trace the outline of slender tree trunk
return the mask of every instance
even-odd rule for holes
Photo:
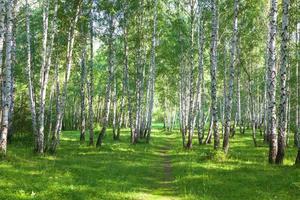
[[[34,89],[32,80],[31,61],[31,40],[30,21],[30,6],[28,2],[28,0],[26,0],[26,23],[27,43],[27,64],[26,71],[28,83],[28,91],[30,103],[31,113],[32,121],[32,125],[34,137],[36,139],[38,135],[37,122],[36,108],[35,99]],[[37,144],[37,141],[34,143]]]
[[[6,155],[7,147],[7,139],[9,123],[8,118],[10,106],[11,98],[12,98],[11,93],[11,83],[12,77],[11,79],[12,71],[12,57],[13,31],[12,33],[13,27],[13,18],[12,14],[13,10],[13,0],[7,0],[6,21],[7,19],[6,26],[6,47],[5,64],[3,68],[3,85],[4,83],[3,92],[4,100],[3,104],[2,113],[3,117],[2,118],[1,130],[0,145],[0,154],[5,155]]]
[[[90,53],[89,72],[88,92],[89,116],[89,145],[94,145],[94,117],[93,106],[94,88],[94,69],[93,71],[94,65],[94,49],[93,45],[94,35],[94,12],[96,4],[95,0],[92,0],[92,7],[90,13]]]
[[[237,124],[239,127],[239,131],[241,134],[241,117],[242,119],[241,112],[241,82],[240,84],[241,73],[240,56],[240,48],[238,44],[237,47],[237,66],[236,64],[237,70]],[[238,38],[238,42],[239,44],[239,40]]]
[[[282,8],[283,7],[282,25],[281,40],[282,40],[281,45],[281,49],[280,70],[280,88],[281,86],[280,95],[279,116],[279,120],[278,124],[279,128],[278,135],[278,150],[276,159],[276,163],[278,164],[282,164],[284,159],[286,143],[286,139],[287,119],[287,100],[288,96],[287,91],[287,79],[288,57],[288,52],[287,48],[289,36],[288,33],[288,25],[289,21],[288,17],[289,7],[289,0],[283,0]]]
[[[16,12],[17,0],[13,0],[12,17],[12,25],[13,23],[12,31],[12,44],[11,57],[12,67],[11,74],[11,78],[10,85],[11,83],[10,91],[11,99],[9,103],[9,107],[8,122],[9,122],[8,127],[8,137],[7,139],[9,143],[12,141],[13,133],[13,117],[14,113],[15,95],[15,87],[14,70],[16,62],[16,19]]]
[[[85,142],[86,120],[86,112],[85,95],[86,77],[86,71],[87,73],[85,57],[86,57],[86,47],[85,49],[86,44],[83,44],[83,48],[81,58],[81,92],[80,90],[81,98],[81,118],[80,135],[80,142],[83,143]]]
[[[220,139],[218,130],[218,126],[217,95],[217,82],[216,78],[217,68],[217,51],[218,31],[218,0],[211,0],[212,6],[211,5],[212,17],[212,23],[211,44],[211,53],[210,57],[211,61],[211,71],[210,69],[211,77],[211,107],[213,123],[214,143],[214,149],[218,150],[220,143]]]
[[[178,59],[179,61],[179,69],[180,73],[179,78],[180,78],[179,82],[180,86],[179,87],[180,111],[180,127],[182,138],[182,143],[183,147],[186,147],[186,132],[187,128],[186,123],[186,107],[187,103],[186,92],[186,73],[184,59],[183,40],[183,34],[181,29],[180,28],[177,30],[178,34],[178,42],[180,47],[180,51]],[[176,1],[177,11],[177,19],[180,26],[182,25],[181,16],[182,8],[181,10],[180,0]]]
[[[133,138],[134,130],[133,118],[132,114],[131,95],[129,86],[129,82],[128,63],[129,52],[128,45],[128,36],[127,12],[128,7],[125,4],[126,13],[124,17],[125,20],[124,25],[124,56],[123,75],[123,83],[125,88],[125,92],[127,93],[123,94],[127,97],[127,104],[129,119],[129,123],[131,135],[131,138]],[[120,108],[123,109],[123,107]],[[121,126],[121,125],[122,124],[118,125]],[[119,136],[119,133],[118,134]]]
[[[110,14],[109,23],[109,30],[108,59],[108,78],[106,88],[106,92],[104,110],[102,124],[102,128],[97,140],[97,144],[96,144],[98,147],[102,145],[102,141],[104,136],[105,136],[108,123],[109,119],[109,113],[111,101],[111,97],[110,99],[111,93],[113,80],[115,75],[114,74],[115,70],[114,56],[114,37],[113,39],[114,31],[114,18],[113,14]]]
[[[58,61],[55,65],[54,80],[55,78],[55,87],[56,101],[55,99],[56,103],[56,124],[58,120],[58,115],[60,111],[60,88],[59,71],[59,66]],[[53,131],[52,132],[51,141],[53,141],[57,139],[56,132],[56,126],[55,126]]]
[[[52,133],[53,121],[53,113],[52,111],[53,99],[55,91],[55,84],[53,84],[51,88],[50,96],[49,101],[49,106],[48,110],[49,114],[48,125],[49,129],[48,127],[48,132],[45,139],[45,152],[48,151],[51,137],[50,137]],[[57,66],[57,63],[56,64]]]
[[[117,138],[117,82],[116,77],[114,77],[113,84],[113,91],[112,95],[113,105],[113,139],[116,140]]]
[[[0,103],[1,101],[0,108],[0,123],[2,126],[2,120],[3,114],[2,116],[3,102],[3,95],[4,91],[3,82],[3,62],[4,54],[3,50],[5,38],[5,20],[6,8],[5,4],[6,0],[0,0],[0,86],[1,90],[0,95]]]
[[[231,47],[230,66],[230,72],[229,87],[227,99],[225,109],[226,107],[225,126],[225,130],[223,142],[223,149],[225,153],[227,153],[229,148],[230,125],[231,119],[232,106],[232,102],[234,86],[234,78],[236,58],[237,35],[238,33],[238,12],[239,0],[235,0],[234,3],[234,12],[233,29],[233,33]]]
[[[205,144],[210,144],[211,142],[212,135],[213,131],[213,124],[214,126],[213,117],[211,113],[210,122],[210,123],[207,136],[205,140]]]
[[[197,86],[198,104],[196,108],[197,110],[198,108],[198,117],[199,115],[198,124],[198,140],[199,144],[202,144],[203,142],[204,135],[203,131],[204,125],[204,102],[203,104],[204,98],[204,80],[203,61],[204,41],[204,32],[203,19],[202,15],[203,9],[200,0],[198,0],[198,50],[198,81]]]
[[[296,133],[294,137],[295,143],[298,150],[297,156],[295,161],[295,165],[300,165],[300,96],[299,98],[300,94],[300,52],[299,46],[300,40],[300,31],[298,27],[297,28],[296,35],[296,50],[297,70],[296,68],[297,74],[296,72],[297,80],[297,109],[296,124],[297,128]],[[298,19],[297,24],[297,26],[298,26],[300,22]]]
[[[270,127],[268,131],[269,131],[270,138],[269,159],[269,163],[275,163],[275,161],[277,153],[277,145],[276,124],[276,72],[276,44],[277,22],[277,0],[271,0],[270,15],[270,34],[269,32],[270,37],[268,49],[269,49],[268,68],[268,99],[269,109],[268,113],[269,117],[269,125]]]
[[[54,44],[54,40],[56,33],[56,28],[57,30],[56,23],[58,5],[57,0],[55,2],[54,14],[53,19],[51,23],[51,26],[50,39],[48,43],[48,30],[49,24],[48,26],[49,10],[49,0],[44,0],[43,3],[43,34],[42,57],[42,65],[40,73],[40,87],[41,85],[40,92],[39,100],[38,123],[39,126],[38,131],[38,135],[37,140],[36,151],[41,154],[44,152],[44,138],[45,116],[45,110],[47,90],[48,81],[51,63],[51,59],[52,51]]]
[[[252,69],[252,64],[251,62],[249,72],[245,69],[246,74],[248,79],[248,85],[249,101],[250,117],[252,132],[252,137],[254,145],[254,147],[257,147],[256,134],[256,127],[255,110],[254,95],[253,88],[254,88],[253,84],[253,80],[251,79]]]
[[[157,20],[157,8],[158,0],[154,0],[154,9],[153,24],[152,43],[151,49],[151,53],[150,80],[150,94],[149,107],[147,119],[147,126],[146,131],[147,129],[147,133],[146,137],[148,143],[149,142],[151,134],[152,122],[152,116],[154,104],[155,87],[156,71],[156,44]]]
[[[265,125],[264,138],[264,142],[269,144],[270,142],[270,134],[269,136],[270,130],[270,118],[271,116],[269,114],[269,91],[268,93],[269,87],[269,76],[270,78],[269,69],[269,63],[270,55],[269,50],[271,34],[271,24],[269,21],[268,28],[268,36],[266,44],[266,48],[265,65],[265,103]],[[269,1],[271,5],[271,0]]]
[[[131,96],[127,93],[130,92],[126,89],[128,89],[128,54],[127,27],[127,5],[124,5],[124,25],[123,29],[124,45],[124,52],[125,56],[123,68],[122,90],[122,95],[121,99],[120,112],[117,125],[117,129],[116,140],[119,140],[120,136],[121,128],[124,121],[123,120],[123,116],[125,112],[125,99],[126,95]],[[131,130],[131,136],[132,134],[132,128]]]
[[[82,2],[81,0],[78,3],[75,16],[73,20],[71,22],[71,26],[69,30],[68,37],[67,51],[66,62],[66,69],[65,74],[62,91],[58,106],[57,113],[55,129],[54,137],[52,138],[52,142],[50,150],[54,154],[59,143],[60,135],[63,119],[63,117],[65,106],[67,95],[68,82],[70,77],[72,65],[73,51],[74,42],[75,36],[75,30],[80,13]]]
[[[139,2],[140,12],[138,18],[138,22],[137,22],[140,28],[139,28],[137,32],[138,36],[137,46],[136,59],[136,109],[135,124],[135,128],[133,136],[132,141],[131,141],[133,144],[137,142],[139,137],[140,137],[142,120],[142,113],[143,93],[143,81],[144,75],[143,77],[144,69],[144,63],[142,58],[143,56],[143,48],[144,32],[143,28],[144,24],[144,15],[143,17],[144,11],[144,0],[143,0]]]
[[[189,68],[190,66],[189,73],[189,101],[188,120],[188,139],[186,147],[190,149],[192,148],[192,142],[194,129],[193,125],[194,127],[193,121],[194,123],[194,103],[195,105],[194,96],[194,49],[194,26],[195,16],[194,11],[195,13],[194,5],[195,7],[195,2],[194,0],[190,0],[190,46],[189,57],[190,55],[189,62]]]
[[[226,104],[227,98],[227,82],[226,84],[227,78],[227,64],[226,60],[227,54],[226,42],[224,40],[224,56],[223,60],[224,70],[223,87],[223,109],[221,122],[222,126],[222,134],[224,137],[225,129],[225,112],[227,111],[225,111],[227,103]]]
[[[48,22],[49,4],[49,0],[44,0],[43,3],[43,32],[42,53],[42,63],[40,75],[40,86],[41,84],[40,93],[39,107],[38,124],[39,125],[38,132],[37,143],[36,147],[36,151],[41,154],[44,152],[44,132],[45,112],[45,106],[46,92],[46,88],[45,77],[47,73],[47,65],[46,67],[47,61],[47,53],[48,33]]]

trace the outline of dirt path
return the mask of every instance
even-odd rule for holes
[[[160,186],[159,193],[160,198],[158,199],[167,200],[177,200],[180,198],[176,197],[174,183],[173,184],[174,178],[172,174],[172,159],[169,151],[171,150],[170,144],[172,143],[170,141],[167,137],[164,145],[160,146],[160,148],[158,151],[158,152],[161,157],[161,161],[162,161],[160,165],[160,170],[162,170],[163,178],[162,179],[160,182]]]
[[[162,164],[163,166],[164,175],[163,186],[166,187],[171,187],[172,185],[172,183],[171,183],[173,179],[172,174],[172,163],[170,155],[169,156],[168,151],[171,149],[167,146],[163,146],[160,151],[163,162]]]

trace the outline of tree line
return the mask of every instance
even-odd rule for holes
[[[1,131],[0,150],[5,156],[7,149],[7,144],[24,132],[30,132],[34,141],[34,151],[40,154],[47,152],[56,153],[62,130],[80,130],[80,142],[84,145],[88,133],[88,144],[100,147],[107,136],[107,128],[111,126],[113,139],[120,140],[122,128],[130,128],[130,142],[134,144],[143,141],[150,142],[153,121],[162,121],[166,130],[171,131],[179,125],[183,148],[191,149],[196,136],[199,144],[207,144],[212,142],[215,150],[221,149],[227,154],[236,133],[245,134],[246,130],[251,130],[254,147],[260,146],[260,135],[263,139],[263,143],[269,145],[269,163],[283,164],[285,152],[291,138],[298,151],[296,163],[300,163],[300,88],[299,43],[300,37],[299,2],[292,0],[256,0],[252,2],[241,0],[226,1],[222,0],[172,0],[168,1],[154,0],[150,1],[140,0],[133,1],[123,0],[77,0],[64,2],[59,0],[0,0],[0,24],[1,108],[0,113]]]

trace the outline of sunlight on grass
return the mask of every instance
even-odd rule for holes
[[[193,149],[189,151],[182,148],[179,133],[166,134],[160,129],[154,129],[153,136],[150,144],[140,143],[132,146],[129,142],[129,132],[122,132],[121,141],[113,141],[110,130],[105,138],[105,142],[100,149],[78,143],[79,133],[71,131],[63,133],[61,144],[56,155],[37,156],[32,153],[32,149],[27,145],[21,145],[18,141],[9,147],[8,158],[0,162],[0,199],[11,200],[20,199],[59,200],[80,199],[137,200],[175,200],[180,199],[184,200],[237,199],[297,199],[300,194],[300,170],[292,165],[296,153],[294,148],[288,148],[284,166],[270,166],[267,162],[268,147],[264,146],[254,149],[250,134],[243,136],[237,135],[231,142],[231,146],[228,157],[221,152],[215,153],[211,145],[200,145],[194,144]],[[170,167],[166,168],[166,159],[170,160]]]

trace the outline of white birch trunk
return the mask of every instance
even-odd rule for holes
[[[276,163],[278,164],[282,164],[285,154],[286,141],[287,119],[287,103],[288,99],[287,88],[287,79],[288,57],[288,51],[287,47],[289,38],[288,31],[289,17],[288,19],[290,1],[288,0],[283,0],[283,4],[282,5],[283,9],[282,22],[281,39],[281,43],[280,70],[280,96],[279,115],[278,130],[279,128],[278,135],[278,150],[276,159]]]
[[[115,55],[114,44],[114,37],[113,39],[115,29],[114,28],[114,18],[113,14],[110,14],[109,21],[109,38],[108,57],[108,78],[106,86],[106,92],[104,109],[102,123],[102,128],[100,133],[98,137],[96,146],[101,146],[102,144],[103,137],[105,136],[107,127],[108,125],[110,109],[111,99],[111,95],[112,85],[114,77],[115,67],[114,59]]]
[[[211,44],[211,53],[210,57],[211,61],[211,72],[210,70],[211,76],[211,107],[213,123],[212,124],[214,136],[214,149],[218,149],[219,148],[220,140],[218,129],[218,125],[217,96],[217,82],[216,78],[217,68],[217,54],[218,34],[218,0],[211,0],[212,5],[211,9],[212,13],[212,23]]]
[[[6,17],[7,20],[6,25],[6,48],[5,63],[3,69],[3,83],[4,85],[3,90],[4,102],[3,100],[2,116],[3,114],[1,127],[0,146],[0,154],[5,155],[6,155],[7,147],[7,139],[9,123],[8,114],[9,116],[10,103],[12,98],[11,94],[12,66],[12,59],[13,37],[13,18],[12,14],[13,10],[13,0],[7,0],[7,4]]]
[[[86,105],[85,101],[86,97],[85,90],[86,92],[86,75],[87,71],[86,66],[86,59],[85,61],[86,53],[86,47],[85,49],[86,44],[84,42],[82,52],[80,64],[81,66],[81,88],[80,92],[81,98],[81,117],[80,134],[80,142],[83,143],[85,142],[86,124]]]
[[[233,32],[231,45],[230,58],[230,72],[229,85],[228,94],[225,106],[226,113],[225,116],[225,129],[223,143],[223,149],[225,153],[227,153],[229,148],[230,125],[231,119],[232,106],[232,102],[234,86],[235,66],[236,60],[236,46],[237,42],[238,26],[238,16],[239,0],[235,0],[234,3],[234,11],[233,28]]]
[[[54,136],[52,139],[52,142],[50,151],[53,153],[56,151],[57,146],[59,143],[60,134],[62,125],[63,117],[67,95],[68,84],[71,72],[72,66],[73,50],[75,35],[75,29],[79,18],[82,2],[83,1],[79,1],[78,4],[74,19],[71,22],[71,26],[69,30],[68,37],[67,51],[66,62],[66,69],[65,74],[62,91],[61,95],[57,109],[57,113],[55,129]]]
[[[88,101],[89,107],[89,143],[90,145],[94,145],[94,116],[93,107],[94,87],[94,49],[93,45],[94,35],[94,16],[95,4],[96,4],[94,0],[92,0],[92,6],[90,15],[90,54],[89,73],[89,82],[88,89],[89,87],[88,93],[88,97],[89,103]]]
[[[270,36],[268,48],[269,49],[268,64],[268,104],[269,108],[268,112],[269,118],[269,132],[270,138],[269,159],[269,163],[274,163],[276,158],[277,152],[277,146],[276,123],[276,73],[277,75],[276,66],[276,45],[277,23],[277,0],[271,0],[270,3],[271,3],[270,12],[270,27],[269,38]]]
[[[30,103],[31,112],[32,122],[33,133],[35,138],[37,138],[38,134],[37,123],[36,109],[35,98],[34,89],[32,80],[31,61],[31,42],[30,19],[30,6],[28,2],[28,0],[26,0],[26,23],[27,43],[27,65],[26,69],[28,85],[28,91]]]

